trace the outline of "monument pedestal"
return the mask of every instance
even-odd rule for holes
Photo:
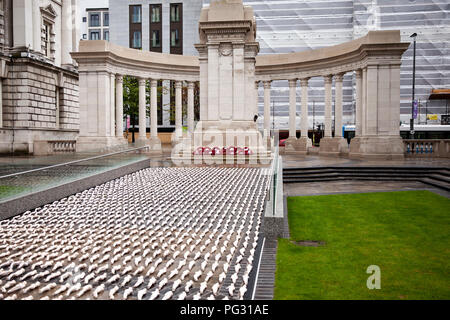
[[[306,137],[300,137],[299,139],[293,138],[288,138],[285,143],[285,154],[287,155],[291,154],[296,155],[306,155],[309,147],[313,146],[312,145],[311,139],[310,139]]]
[[[330,156],[338,156],[342,153],[346,153],[348,149],[348,145],[347,140],[341,137],[325,137],[320,140],[320,146],[319,155]]]
[[[404,145],[401,136],[367,136],[365,137],[356,137],[351,140],[349,155],[350,158],[355,159],[364,159],[387,160],[400,160],[404,158]]]

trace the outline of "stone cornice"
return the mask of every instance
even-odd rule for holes
[[[349,42],[334,46],[320,49],[287,54],[264,55],[256,57],[256,78],[260,80],[285,80],[297,77],[297,78],[321,76],[348,72],[371,65],[400,65],[403,52],[408,48],[409,43],[400,43],[400,32],[398,31],[371,31],[364,37]]]
[[[97,41],[81,41],[79,52],[72,53],[73,59],[77,61],[80,66],[79,72],[98,71],[105,70],[112,73],[116,73],[144,78],[155,78],[175,81],[180,80],[199,81],[199,57],[176,55],[164,54],[131,49],[115,45],[105,41],[99,40]]]

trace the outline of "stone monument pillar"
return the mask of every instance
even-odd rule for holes
[[[254,120],[255,113],[254,106],[256,97],[255,86],[255,58],[259,51],[259,43],[255,41],[256,33],[256,24],[252,7],[242,5],[242,0],[220,0],[211,2],[209,6],[202,9],[199,22],[200,42],[196,47],[199,53],[200,65],[200,116],[200,120],[195,128],[194,135],[193,147],[248,147],[256,154],[266,150],[263,146],[263,139],[257,128],[257,124]]]

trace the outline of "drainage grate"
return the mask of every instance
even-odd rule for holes
[[[292,243],[299,246],[308,247],[317,247],[325,245],[325,242],[321,241],[305,240],[301,240],[303,241],[292,241]]]

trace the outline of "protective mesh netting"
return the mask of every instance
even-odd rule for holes
[[[254,10],[257,22],[257,37],[261,47],[260,54],[286,53],[320,48],[345,42],[363,36],[370,30],[401,29],[402,41],[411,42],[410,35],[417,32],[416,71],[416,97],[424,105],[432,89],[450,88],[450,53],[449,49],[450,35],[450,2],[446,0],[338,0],[334,1],[322,0],[244,0],[244,4],[251,5]],[[401,72],[401,120],[408,123],[411,110],[412,62],[413,53],[412,44],[403,57]],[[273,83],[272,96],[276,118],[276,126],[281,129],[288,128],[288,111],[289,89],[287,81],[277,81]],[[315,109],[316,122],[323,122],[324,97],[323,78],[313,78],[310,82],[310,116],[313,111],[313,100]],[[353,76],[349,72],[344,79],[344,123],[353,123],[354,119],[353,113],[355,93]],[[446,114],[445,101],[429,101],[427,113]],[[260,114],[263,114],[263,100],[262,87],[260,91]],[[296,93],[300,99],[300,88]],[[298,104],[298,115],[301,108]],[[205,0],[204,5],[211,1]]]

